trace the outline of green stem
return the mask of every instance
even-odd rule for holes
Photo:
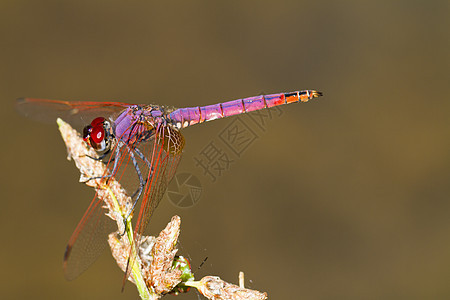
[[[131,267],[131,272],[136,284],[140,297],[145,300],[152,299],[157,299],[156,295],[149,290],[143,278],[140,267],[139,267],[137,259],[134,259],[133,264]],[[137,258],[136,248],[134,245],[134,241],[132,228],[131,218],[126,219],[126,232],[131,248],[134,253],[131,254],[132,256]],[[123,217],[123,213],[117,200],[114,194],[108,186],[106,188],[113,200],[114,206],[114,210],[118,211]]]

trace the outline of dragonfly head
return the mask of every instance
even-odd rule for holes
[[[90,125],[86,126],[83,131],[83,139],[92,147],[98,152],[106,152],[110,150],[111,144],[110,142],[111,138],[111,128],[110,124],[106,119],[102,117],[98,117],[93,120]]]

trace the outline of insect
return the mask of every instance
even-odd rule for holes
[[[107,178],[113,176],[120,182],[130,183],[125,186],[135,202],[128,216],[135,210],[136,203],[140,202],[134,233],[135,247],[139,249],[139,241],[152,215],[162,198],[181,158],[185,140],[180,130],[189,126],[213,120],[290,103],[306,102],[323,94],[314,90],[304,90],[293,92],[257,96],[210,105],[175,109],[163,106],[144,104],[140,105],[117,102],[103,102],[65,101],[25,98],[17,99],[16,107],[19,112],[34,119],[52,121],[58,116],[69,122],[74,121],[84,122],[83,139],[98,152],[100,159],[104,159],[110,172],[104,176],[107,183]],[[104,215],[101,201],[95,196],[69,240],[64,257],[64,272],[67,279],[74,279],[92,264],[98,257],[106,245],[106,235],[113,231]],[[134,260],[130,253],[129,260]]]

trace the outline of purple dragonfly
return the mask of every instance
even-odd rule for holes
[[[39,120],[53,120],[60,117],[70,122],[81,121],[88,125],[83,128],[83,139],[99,153],[99,157],[105,161],[110,174],[104,176],[107,183],[107,178],[113,176],[120,182],[132,182],[126,188],[131,194],[135,204],[141,200],[137,221],[134,230],[135,249],[139,249],[139,242],[152,214],[164,195],[168,184],[174,175],[181,156],[185,141],[180,129],[204,122],[295,102],[306,102],[323,94],[313,89],[293,92],[263,95],[210,105],[176,109],[157,105],[139,105],[117,102],[105,102],[63,101],[27,98],[18,99],[16,107],[23,114]],[[96,195],[74,231],[68,243],[64,258],[64,271],[67,279],[74,279],[92,264],[98,257],[106,245],[105,236],[113,231],[104,217],[101,200]],[[133,251],[130,250],[129,263],[134,261]],[[134,205],[132,211],[128,212],[128,217],[134,210]],[[127,168],[131,164],[134,168]]]

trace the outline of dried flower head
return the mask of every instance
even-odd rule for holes
[[[190,282],[186,283],[186,284],[197,288],[203,295],[209,299],[220,300],[262,300],[267,299],[267,294],[255,290],[247,289],[245,287],[232,284],[226,282],[216,276],[204,276],[200,281],[194,282]]]

